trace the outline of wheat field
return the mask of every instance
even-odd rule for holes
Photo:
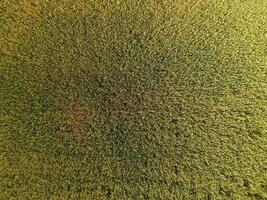
[[[39,199],[78,199],[149,200],[267,200],[267,46],[267,1],[261,0],[76,0],[1,0],[0,5],[0,173],[0,199]]]

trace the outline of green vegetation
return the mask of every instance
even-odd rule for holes
[[[110,1],[98,0],[1,0],[0,5],[0,88],[0,199],[123,199],[228,200],[267,199],[266,167],[267,153],[267,41],[266,37],[267,5],[266,0],[224,0],[165,0],[114,0]]]

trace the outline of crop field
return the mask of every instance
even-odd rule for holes
[[[37,200],[49,199],[114,200],[267,200],[267,0],[0,0],[0,199]]]

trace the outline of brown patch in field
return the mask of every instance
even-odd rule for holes
[[[67,122],[68,128],[72,131],[74,135],[80,138],[85,138],[94,136],[95,125],[94,120],[96,113],[95,109],[80,105],[76,103],[71,103],[69,107],[68,113],[67,116]]]

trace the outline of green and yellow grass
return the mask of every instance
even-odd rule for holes
[[[267,194],[267,155],[267,41],[266,37],[267,5],[266,0],[224,0],[163,0],[110,0],[1,0],[0,5],[1,18],[0,28],[0,199],[103,199],[222,200],[267,200]]]

